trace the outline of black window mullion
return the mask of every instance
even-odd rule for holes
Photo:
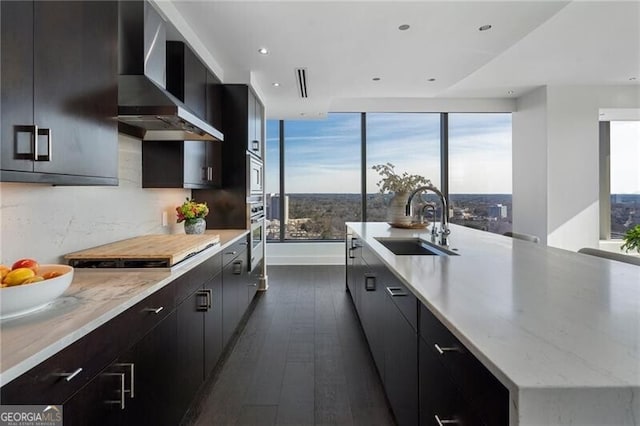
[[[285,147],[284,140],[285,142],[284,131],[285,131],[284,120],[279,120],[279,156],[280,164],[279,175],[280,179],[279,186],[280,195],[279,200],[280,224],[279,241],[283,242],[285,238],[285,229],[286,225],[284,213],[285,213]]]
[[[362,112],[361,115],[361,221],[365,222],[367,219],[367,187],[366,182],[367,160],[366,155],[367,151],[366,122],[366,113]]]

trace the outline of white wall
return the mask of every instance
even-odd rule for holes
[[[599,233],[599,162],[599,132],[598,128],[599,108],[640,108],[640,88],[636,85],[621,86],[550,86],[533,91],[518,100],[518,111],[513,114],[514,174],[514,230],[538,235],[549,245],[570,250],[577,250],[582,247],[598,247]],[[546,158],[540,158],[540,153],[533,150],[531,144],[546,137]],[[546,166],[546,187],[543,192],[533,180],[543,182],[542,171]],[[544,213],[534,206],[546,204],[546,218],[538,217]]]
[[[547,244],[547,108],[547,91],[544,87],[535,90],[517,100],[517,112],[512,114],[512,171],[513,193],[512,197],[513,219],[513,231],[539,236],[542,244]]]
[[[10,264],[19,258],[27,257],[34,258],[42,263],[55,263],[62,262],[61,256],[67,253],[135,236],[154,233],[183,233],[183,224],[175,224],[175,207],[191,194],[189,190],[177,189],[141,189],[141,141],[120,134],[119,141],[119,187],[69,187],[15,183],[0,183],[0,263]],[[162,211],[168,211],[168,227],[161,227]]]

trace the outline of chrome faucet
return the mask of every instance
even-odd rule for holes
[[[435,222],[436,212],[436,207],[435,203],[434,203],[429,202],[424,204],[421,208],[420,221],[420,223],[424,223],[425,213],[428,210],[432,210],[432,216],[434,219],[434,223],[432,224],[431,235],[431,242],[435,242],[437,234],[437,230]]]
[[[428,185],[422,186],[412,191],[408,198],[405,208],[405,212],[407,216],[412,216],[412,199],[419,193],[429,190],[435,193],[440,199],[442,206],[441,220],[440,239],[439,244],[443,246],[448,246],[448,236],[450,232],[448,225],[448,204],[446,199],[440,190],[430,184]]]

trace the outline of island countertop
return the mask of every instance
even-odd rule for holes
[[[4,385],[91,332],[145,298],[163,287],[247,234],[248,230],[207,230],[206,232],[220,235],[220,244],[207,249],[171,268],[158,270],[150,269],[138,270],[116,269],[75,269],[73,282],[64,294],[47,307],[37,312],[20,317],[0,321],[0,387]]]
[[[355,223],[347,223],[348,231],[360,236],[386,265],[418,298],[510,391],[510,425],[539,425],[562,424],[587,425],[637,425],[640,421],[640,267],[580,254],[454,225],[450,236],[449,249],[457,252],[460,256],[396,256],[377,241],[376,237],[418,237],[430,241],[429,232],[392,228],[384,223]]]

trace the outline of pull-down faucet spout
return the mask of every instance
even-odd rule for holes
[[[419,193],[429,190],[435,193],[439,198],[442,205],[441,220],[440,240],[439,245],[448,246],[448,236],[450,233],[448,226],[448,203],[442,192],[430,183],[429,185],[422,186],[412,191],[408,198],[405,208],[405,214],[408,216],[412,216],[412,199]]]

